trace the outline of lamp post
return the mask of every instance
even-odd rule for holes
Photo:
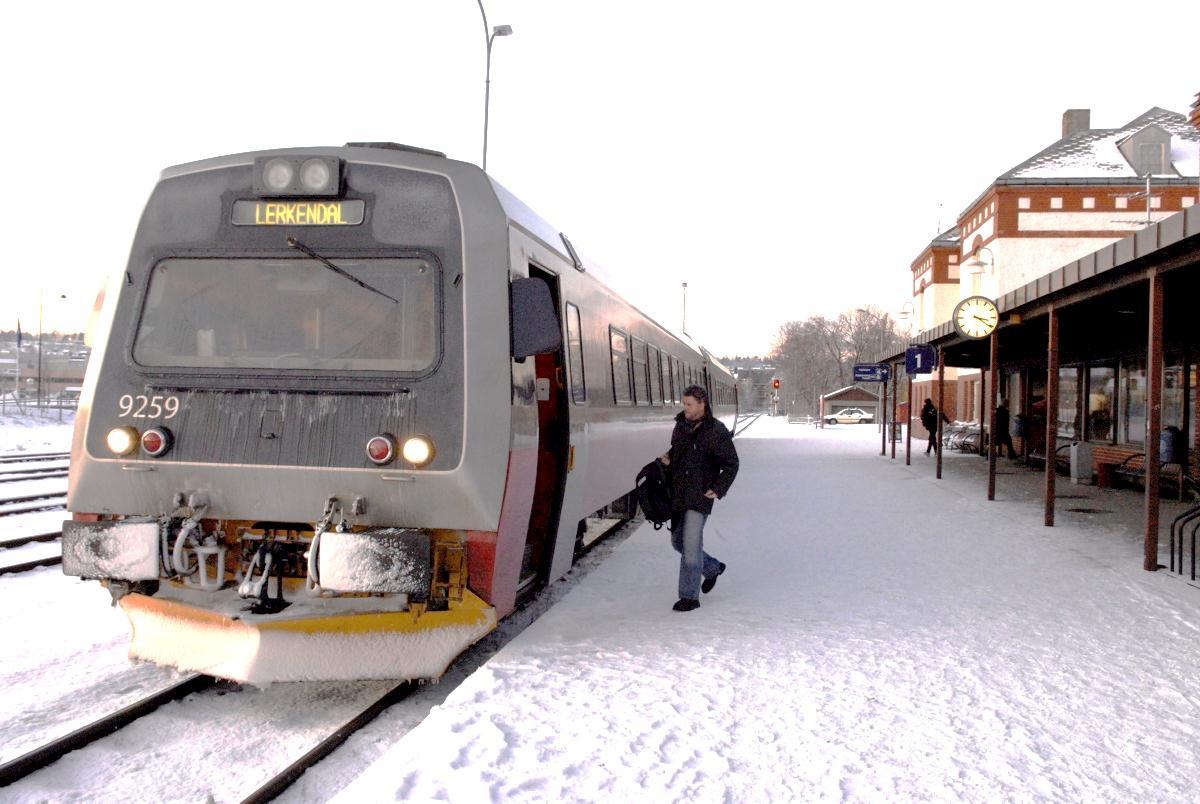
[[[490,92],[490,64],[493,41],[497,37],[510,36],[513,32],[511,26],[505,25],[500,25],[489,28],[482,0],[478,0],[485,30],[486,48],[485,106],[484,133],[483,142],[482,168],[486,173],[487,165],[487,154]]]

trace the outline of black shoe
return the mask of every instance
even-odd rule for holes
[[[700,605],[698,600],[685,598],[682,598],[673,605],[673,610],[679,612],[687,612],[699,608]]]
[[[701,586],[701,591],[704,593],[709,593],[715,586],[717,579],[726,570],[726,565],[722,562],[720,564],[716,574],[711,577],[703,579]]]

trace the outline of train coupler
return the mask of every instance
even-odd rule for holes
[[[242,580],[238,587],[238,592],[241,597],[253,601],[249,611],[256,614],[272,614],[281,611],[291,604],[283,597],[283,562],[277,554],[276,545],[270,541],[265,541],[256,550],[247,567]],[[274,576],[275,595],[271,594],[272,572]]]

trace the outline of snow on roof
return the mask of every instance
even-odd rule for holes
[[[821,399],[830,399],[838,396],[850,391],[857,391],[870,396],[878,398],[878,395],[858,385],[850,385],[823,395],[822,395]]]
[[[1135,179],[1140,177],[1118,149],[1118,143],[1131,135],[1148,127],[1157,126],[1171,135],[1171,158],[1178,173],[1186,177],[1198,175],[1200,132],[1190,126],[1184,115],[1155,106],[1120,128],[1084,130],[1062,139],[998,177],[997,184],[1007,179],[1057,179],[1062,180],[1095,179]]]

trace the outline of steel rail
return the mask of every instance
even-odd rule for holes
[[[0,499],[0,506],[5,505],[44,500],[49,498],[62,497],[66,497],[66,490],[61,491],[55,491],[10,498]]]
[[[196,674],[188,677],[172,686],[151,695],[141,700],[0,766],[0,788],[9,785],[56,761],[66,754],[111,734],[163,705],[210,686],[217,681],[213,677]]]
[[[20,472],[0,472],[0,483],[68,477],[68,472],[66,469],[40,470],[24,470]]]
[[[42,558],[7,566],[0,567],[0,575],[21,573],[44,566],[56,566],[62,564],[62,556],[59,554]]]
[[[52,541],[61,537],[61,530],[4,539],[0,539],[0,548],[9,548],[21,546],[33,542],[41,542]]]
[[[0,464],[7,463],[32,462],[36,461],[69,458],[70,452],[55,452],[53,453],[35,453],[0,456]]]
[[[264,804],[276,798],[303,775],[305,771],[325,758],[354,734],[372,721],[385,710],[408,697],[417,687],[416,681],[404,681],[385,693],[367,708],[341,726],[301,757],[244,799],[242,804]]]

